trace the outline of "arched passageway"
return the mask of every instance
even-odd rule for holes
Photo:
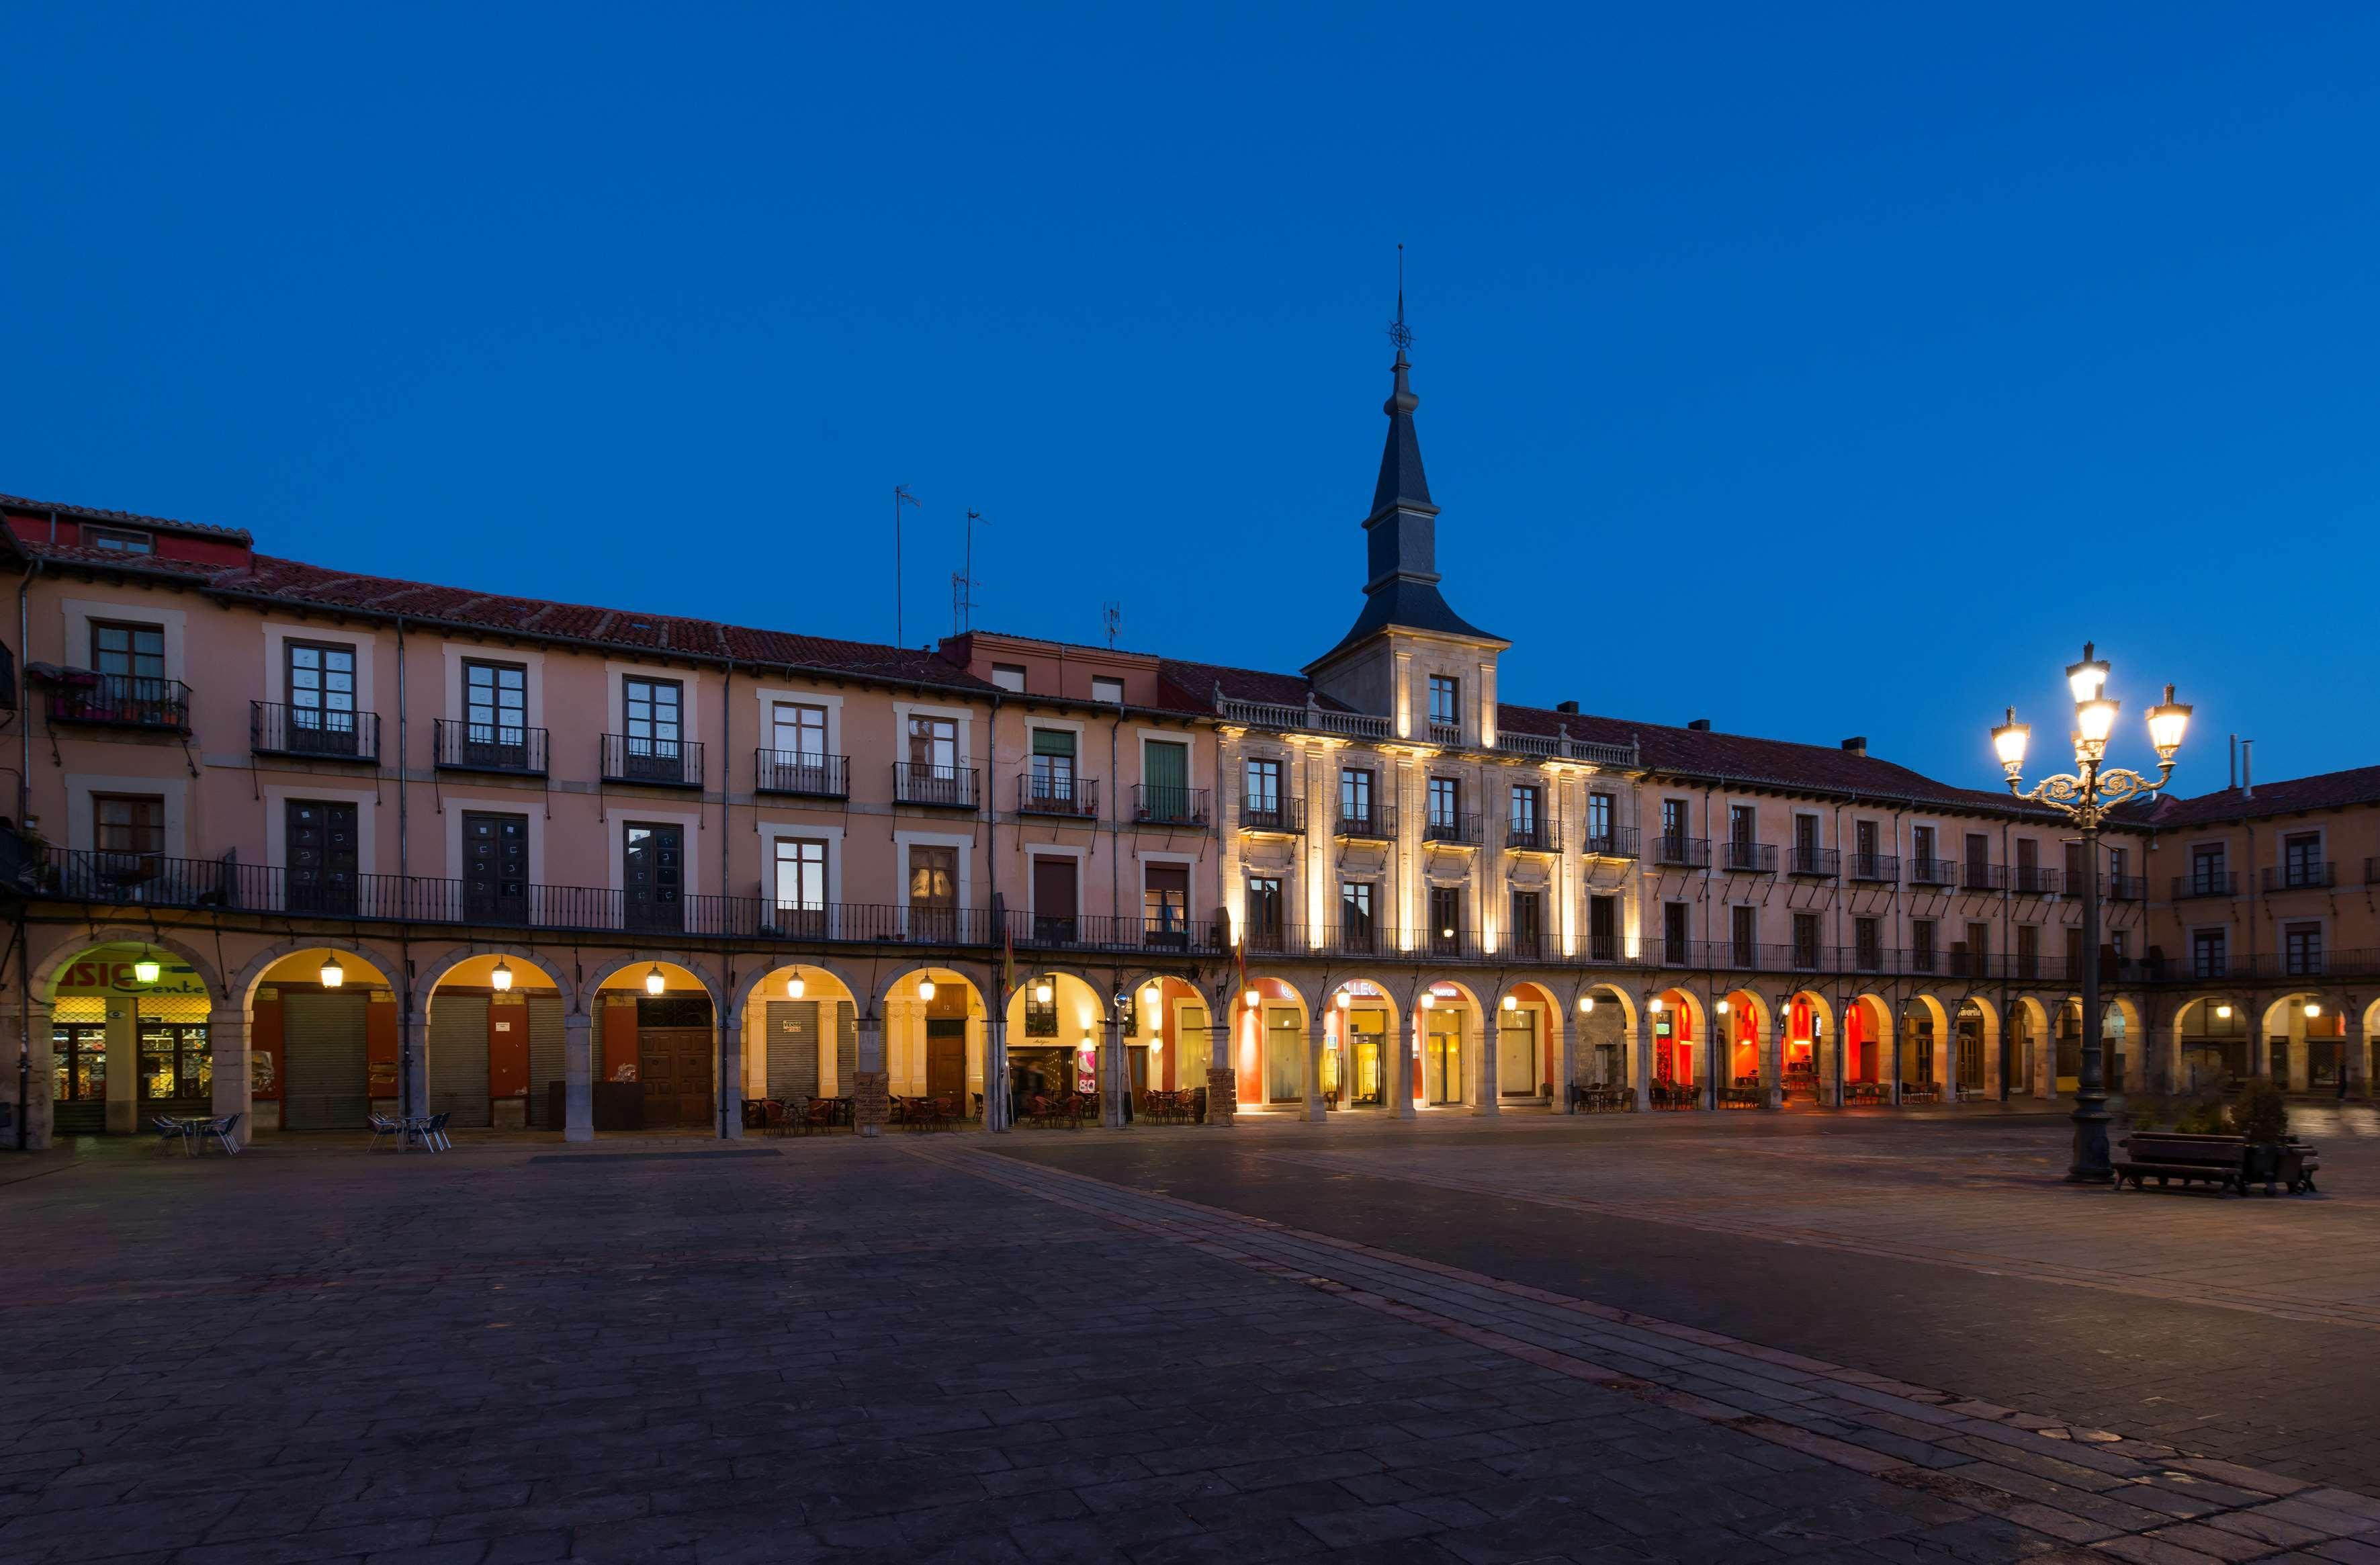
[[[212,1006],[207,976],[194,963],[160,945],[125,939],[98,943],[74,953],[58,966],[51,987],[50,1088],[54,1135],[133,1133],[157,1116],[211,1115],[213,1111]]]

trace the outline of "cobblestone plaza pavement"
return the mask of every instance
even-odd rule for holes
[[[2058,1185],[2064,1127],[2049,1118],[1844,1114],[1454,1119],[1042,1134],[713,1143],[610,1140],[586,1149],[494,1137],[432,1159],[286,1136],[233,1160],[157,1156],[133,1144],[0,1163],[8,1357],[0,1373],[0,1565],[39,1560],[1037,1559],[1257,1560],[1335,1551],[1360,1559],[2379,1559],[2380,1418],[2371,1408],[2380,1322],[2380,1142],[2353,1112],[2300,1120],[2325,1152],[2324,1196],[2274,1201],[2081,1191]]]

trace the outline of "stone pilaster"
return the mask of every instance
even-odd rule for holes
[[[565,1015],[564,1023],[565,1065],[565,1114],[564,1134],[566,1143],[591,1142],[595,1134],[592,1120],[592,1086],[594,1077],[592,1049],[592,1018],[584,1012],[575,1012]]]
[[[225,1019],[225,1011],[219,1008],[212,1015],[208,1033],[212,1068],[212,1115],[219,1120],[238,1116],[234,1139],[243,1146],[252,1139],[253,1106],[246,1018]]]
[[[720,1035],[718,1070],[719,1123],[723,1138],[740,1139],[744,1136],[743,1113],[744,1093],[744,1010],[740,1007],[729,1012]]]
[[[856,1019],[855,1067],[849,1090],[854,1101],[854,1122],[858,1134],[868,1137],[879,1135],[889,1120],[890,1076],[886,1067],[885,1019],[880,1015],[864,1015]]]
[[[1307,1030],[1306,1049],[1306,1068],[1304,1087],[1304,1119],[1319,1123],[1328,1117],[1321,1083],[1322,1064],[1327,1045],[1328,1016],[1325,1009],[1318,1006],[1312,1013]]]
[[[1236,1071],[1227,1066],[1211,1066],[1208,1072],[1207,1087],[1207,1124],[1231,1126],[1236,1122]]]
[[[52,1006],[34,1001],[27,1004],[23,1013],[28,1072],[24,1086],[24,1147],[29,1150],[45,1150],[55,1144],[55,1066]]]

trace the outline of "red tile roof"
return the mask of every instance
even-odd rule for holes
[[[1168,658],[1160,661],[1160,678],[1174,691],[1185,709],[1212,711],[1216,688],[1231,698],[1262,703],[1304,707],[1312,689],[1311,682],[1302,675],[1276,673]],[[1317,704],[1326,710],[1347,711],[1354,710],[1330,697],[1316,695]]]
[[[2162,797],[2146,814],[2146,823],[2161,831],[2259,819],[2307,811],[2380,803],[2380,765],[2255,784],[2252,795],[2233,788],[2189,798]]]
[[[0,508],[45,514],[55,512],[63,517],[166,529],[245,544],[252,543],[251,535],[244,529],[112,510],[54,503],[0,493]]]

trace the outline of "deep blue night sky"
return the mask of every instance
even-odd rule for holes
[[[2221,787],[2226,732],[2254,735],[2263,777],[2380,761],[2366,604],[2374,572],[2380,12],[2354,6],[1936,7],[1512,8],[914,10],[776,7],[6,7],[0,491],[249,527],[267,552],[501,590],[884,640],[892,633],[888,491],[909,484],[908,639],[948,632],[963,510],[980,509],[978,625],[1087,641],[1114,598],[1130,647],[1290,670],[1332,644],[1356,613],[1399,239],[1409,243],[1415,375],[1450,601],[1506,637],[1505,698],[1828,743],[1847,734],[1949,780],[1996,786],[1983,730],[2009,700],[2054,736],[2060,669],[2088,635],[2115,659],[2131,760],[2155,680],[2177,679],[2201,718],[2180,786]]]

